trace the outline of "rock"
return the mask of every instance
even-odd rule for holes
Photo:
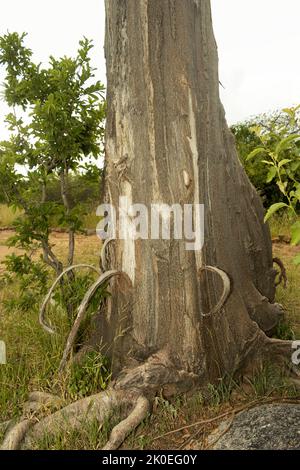
[[[219,427],[208,437],[208,443],[213,450],[219,450],[300,450],[300,405],[292,404],[273,404],[259,406],[241,413],[235,417],[230,427],[228,425],[228,421],[221,423]],[[229,427],[228,431],[224,433],[225,428]]]

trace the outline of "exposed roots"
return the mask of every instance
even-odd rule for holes
[[[4,440],[0,449],[3,450],[18,450],[20,447],[21,443],[23,440],[32,423],[30,419],[25,419],[16,424],[7,434],[4,439]]]
[[[70,429],[79,430],[85,425],[97,420],[99,426],[114,413],[118,412],[121,418],[126,417],[113,430],[105,449],[117,449],[125,439],[145,418],[150,410],[150,403],[148,399],[136,391],[115,390],[111,387],[109,390],[78,401],[69,405],[58,411],[37,421],[33,415],[31,418],[23,419],[10,430],[5,437],[1,449],[4,450],[15,450],[21,448],[30,448],[37,441],[46,435],[50,436],[56,433],[66,432]]]
[[[286,376],[298,380],[300,376],[300,370],[298,366],[293,363],[293,354],[295,351],[293,348],[293,341],[282,340],[259,335],[259,340],[249,353],[245,365],[244,372],[248,375],[252,375],[255,370],[260,370],[263,365],[267,363],[276,365],[277,366],[286,372]]]
[[[62,359],[59,367],[59,371],[63,370],[66,364],[68,358],[70,354],[79,329],[81,323],[84,318],[90,301],[100,286],[113,277],[122,274],[120,271],[112,270],[113,271],[108,271],[100,275],[96,282],[92,284],[88,291],[86,293],[78,309],[77,317],[76,318],[68,337]]]
[[[39,313],[39,321],[44,330],[51,334],[55,334],[55,330],[48,325],[45,319],[45,315],[47,307],[52,297],[54,291],[56,287],[63,277],[65,275],[69,272],[78,269],[86,268],[95,271],[100,277],[101,275],[101,271],[93,266],[88,264],[77,264],[79,265],[74,265],[69,267],[62,272],[56,279],[54,283],[52,285],[47,295],[44,300]]]
[[[80,400],[49,414],[49,406],[61,406],[61,402],[58,397],[38,392],[34,392],[29,395],[29,400],[25,406],[20,422],[13,427],[8,422],[5,426],[8,430],[1,449],[33,448],[35,443],[46,435],[50,436],[57,433],[65,433],[71,429],[78,430],[96,420],[100,428],[104,421],[117,414],[121,421],[114,428],[107,443],[103,449],[108,450],[117,449],[127,437],[147,416],[151,408],[151,402],[159,391],[166,397],[194,389],[200,385],[198,376],[183,370],[178,370],[174,365],[165,349],[152,356],[146,362],[130,369],[124,369],[106,391]],[[257,336],[257,340],[253,341],[249,356],[249,362],[252,370],[261,363],[271,360],[284,359],[284,364],[289,366],[289,373],[297,376],[297,370],[291,367],[292,342],[269,339],[261,332]]]
[[[286,289],[287,285],[287,275],[285,267],[281,259],[279,258],[273,258],[273,263],[277,264],[277,265],[280,269],[278,280],[275,282],[276,287],[282,284],[283,284],[283,288]]]
[[[13,425],[13,420],[2,423],[1,427],[5,428],[1,430],[6,433],[4,440],[0,449],[3,450],[15,450],[19,449],[23,440],[36,418],[37,413],[48,410],[51,408],[59,408],[62,404],[62,400],[58,397],[54,395],[37,391],[35,392],[31,392],[28,397],[28,401],[24,403],[22,416],[19,422]]]
[[[58,404],[58,398],[51,395],[35,392],[30,395],[26,407],[30,404],[31,413],[28,417],[24,411],[19,423],[7,432],[3,445],[3,449],[33,448],[34,443],[46,435],[52,435],[56,433],[64,433],[71,429],[79,430],[85,425],[97,421],[100,425],[116,413],[121,421],[113,430],[109,440],[105,447],[106,450],[118,448],[129,434],[145,419],[151,408],[151,403],[158,391],[163,391],[171,395],[176,392],[183,392],[195,387],[197,377],[194,374],[178,370],[171,364],[167,352],[164,350],[152,356],[144,363],[131,369],[125,369],[106,391],[77,401],[49,415],[49,407],[45,410],[45,404]]]
[[[140,396],[137,400],[134,408],[131,412],[127,418],[126,418],[113,428],[110,438],[106,445],[103,448],[103,450],[113,450],[118,449],[132,431],[136,429],[139,424],[145,419],[150,411],[150,403],[148,399],[144,396]]]

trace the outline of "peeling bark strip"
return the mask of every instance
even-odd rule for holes
[[[114,359],[115,372],[132,359],[142,362],[157,351],[166,350],[174,367],[191,372],[203,383],[239,369],[252,349],[268,340],[261,330],[270,331],[281,316],[280,308],[272,304],[275,292],[271,242],[268,226],[264,225],[262,204],[239,163],[232,136],[228,129],[219,97],[219,86],[217,49],[213,33],[209,0],[106,0],[106,40],[105,45],[108,80],[108,110],[106,136],[106,201],[117,207],[120,196],[128,196],[132,203],[141,203],[149,207],[151,203],[180,204],[205,204],[205,244],[202,252],[185,251],[184,240],[118,240],[110,246],[111,266],[127,273],[134,285],[130,292],[120,279],[114,280],[108,313],[99,319],[99,336],[107,344]],[[231,291],[225,303],[218,304],[224,287],[217,272],[205,270],[199,278],[196,271],[209,265],[229,275]],[[222,314],[205,317],[217,304]],[[119,334],[121,322],[126,333]]]

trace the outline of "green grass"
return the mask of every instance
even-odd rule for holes
[[[291,227],[296,221],[295,217],[293,217],[289,216],[285,211],[283,214],[274,216],[269,220],[269,224],[272,238],[282,237],[288,240],[290,238],[291,234]]]
[[[19,415],[22,403],[26,400],[27,395],[30,390],[36,390],[49,391],[55,389],[60,392],[62,391],[58,381],[57,370],[63,350],[63,340],[65,336],[66,326],[62,316],[57,318],[59,335],[50,335],[41,330],[38,326],[37,321],[37,311],[32,311],[25,314],[14,310],[10,312],[5,312],[1,310],[0,315],[1,335],[1,339],[5,341],[7,350],[7,364],[0,366],[0,421],[4,421],[13,417]],[[2,291],[2,296],[6,295]]]
[[[299,294],[300,282],[300,266],[293,265],[293,259],[295,255],[295,251],[300,249],[298,248],[293,248],[288,245],[274,245],[274,255],[282,259],[286,267],[288,282],[285,290],[282,285],[277,288],[276,299],[284,307],[286,314],[285,322],[279,326],[280,334],[281,339],[300,339],[300,298]]]
[[[63,398],[66,404],[77,399],[102,390],[109,379],[109,366],[101,354],[91,353],[81,365],[69,368],[60,376],[57,371],[69,329],[69,323],[63,310],[52,306],[47,314],[58,330],[58,335],[50,335],[42,330],[38,323],[38,311],[34,309],[24,312],[13,309],[5,311],[2,300],[14,297],[17,291],[17,286],[10,286],[2,289],[0,293],[0,338],[6,342],[8,364],[0,366],[0,422],[20,416],[22,404],[27,400],[28,391],[39,390],[57,394]],[[152,416],[147,418],[134,433],[130,435],[125,444],[126,448],[152,449],[161,448],[178,448],[189,437],[182,433],[155,441],[155,437],[186,424],[218,415],[237,403],[244,403],[269,395],[293,397],[296,390],[287,383],[281,371],[275,370],[270,366],[266,366],[246,384],[240,384],[231,379],[223,380],[218,384],[209,386],[207,392],[176,398],[170,402],[162,396],[156,397]],[[300,339],[300,302],[299,295],[300,269],[293,265],[294,248],[284,244],[274,246],[274,255],[279,256],[286,265],[288,277],[288,286],[286,290],[279,286],[276,300],[283,304],[287,311],[287,320],[280,328],[279,335],[290,340],[291,334]],[[35,449],[100,449],[106,441],[112,427],[119,419],[116,412],[111,420],[107,420],[100,428],[97,422],[82,426],[80,431],[70,430],[66,433],[54,436],[46,436],[35,445]],[[98,240],[94,237],[81,237],[79,243],[80,252],[77,261],[89,259],[94,265],[97,261]],[[57,237],[57,249],[62,252],[66,245],[59,245],[61,239]]]

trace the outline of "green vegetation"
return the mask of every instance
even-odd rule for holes
[[[16,285],[1,289],[0,323],[1,339],[6,341],[8,353],[8,365],[0,367],[0,422],[20,414],[21,406],[26,400],[29,391],[39,390],[58,394],[68,403],[80,398],[104,390],[110,378],[109,364],[100,353],[89,353],[83,362],[67,368],[63,374],[58,374],[58,368],[69,329],[69,323],[65,310],[52,305],[48,314],[56,328],[58,334],[53,336],[43,332],[37,320],[38,312],[37,306],[25,312],[13,307],[9,312],[3,308],[3,301],[14,298]],[[190,434],[182,432],[156,440],[155,438],[171,430],[197,421],[214,417],[225,412],[233,406],[239,406],[264,397],[295,397],[295,388],[289,384],[281,373],[270,366],[264,369],[248,382],[241,384],[236,380],[228,378],[215,385],[208,388],[207,393],[197,393],[193,396],[179,397],[170,402],[162,396],[158,396],[155,401],[153,415],[144,421],[125,443],[126,448],[152,449],[179,446],[188,440]],[[284,338],[292,332],[298,338],[300,334],[300,301],[299,296],[300,270],[292,263],[295,248],[285,244],[275,244],[274,254],[282,258],[286,264],[288,279],[287,290],[279,286],[277,300],[284,305],[287,312],[286,324],[290,325],[291,331],[283,325],[280,335]],[[100,449],[107,440],[110,430],[118,421],[117,409],[111,420],[107,420],[100,429],[96,422],[88,426],[83,425],[80,432],[71,430],[66,434],[53,437],[47,436],[35,444],[37,449]],[[80,248],[75,258],[76,263],[87,259],[95,263],[97,258],[99,243],[96,237],[81,237],[78,241]],[[207,433],[211,429],[209,426],[205,428]]]
[[[24,46],[25,35],[13,33],[0,37],[0,62],[6,69],[4,88],[5,100],[12,110],[6,120],[11,133],[9,140],[0,143],[0,227],[14,226],[14,236],[1,240],[4,255],[0,252],[1,269],[0,286],[0,324],[1,338],[7,345],[8,363],[0,368],[0,422],[20,415],[22,405],[26,400],[29,391],[37,390],[46,391],[59,395],[67,403],[106,389],[111,377],[109,361],[99,352],[90,352],[80,361],[68,366],[62,374],[57,372],[75,312],[94,277],[86,274],[66,276],[53,298],[47,313],[58,334],[50,335],[43,331],[38,323],[38,308],[53,278],[75,262],[98,264],[100,246],[96,236],[85,238],[81,235],[84,228],[95,228],[97,221],[93,211],[100,198],[102,172],[95,162],[103,153],[103,130],[105,115],[104,85],[95,81],[89,58],[91,44],[87,39],[81,40],[76,58],[51,58],[47,69],[32,61],[32,52]],[[293,246],[278,243],[274,245],[274,254],[283,260],[287,268],[288,284],[286,289],[280,286],[277,292],[277,301],[282,303],[287,313],[285,321],[278,326],[276,336],[285,339],[294,339],[300,336],[300,305],[299,294],[300,270],[295,264],[295,255],[300,262],[299,248],[300,240],[299,203],[300,199],[300,155],[299,106],[268,116],[262,116],[233,127],[241,160],[250,179],[262,196],[273,238],[291,238]],[[187,444],[192,435],[188,433],[175,434],[170,437],[157,437],[186,424],[213,417],[238,404],[245,404],[264,397],[295,397],[295,387],[288,383],[281,372],[268,365],[254,377],[243,383],[230,377],[208,387],[206,392],[180,397],[169,402],[163,395],[156,397],[153,412],[126,441],[126,447],[133,448],[181,447]],[[78,431],[44,437],[42,441],[36,443],[36,449],[100,449],[106,441],[113,426],[119,421],[118,409],[100,428],[96,421]],[[85,321],[77,336],[75,354],[93,326],[93,316],[108,293],[105,286],[97,292],[90,304]],[[52,227],[63,229],[68,233],[56,238],[51,232]]]
[[[245,122],[232,126],[231,129],[235,137],[238,153],[241,161],[253,185],[260,193],[266,208],[270,207],[273,203],[286,202],[287,196],[286,190],[289,190],[300,177],[300,167],[299,156],[300,144],[299,140],[300,126],[300,116],[299,107],[289,108],[269,114],[265,114],[257,116]],[[285,186],[285,182],[289,183]]]
[[[76,57],[50,58],[47,69],[32,61],[33,52],[24,45],[25,34],[9,33],[0,38],[0,63],[6,71],[3,96],[11,111],[6,117],[10,138],[0,143],[0,199],[6,202],[6,213],[17,210],[11,220],[15,232],[9,241],[9,245],[22,250],[25,254],[13,253],[5,261],[6,273],[2,281],[7,283],[17,282],[19,288],[15,290],[16,298],[10,301],[9,308],[17,307],[25,311],[41,300],[53,275],[57,276],[73,264],[75,249],[75,234],[81,232],[92,208],[99,201],[101,171],[95,162],[102,154],[105,111],[104,86],[94,79],[94,71],[90,64],[91,42],[85,38],[80,41]],[[82,285],[86,288],[92,280],[92,276],[76,276],[72,271],[60,282],[60,299],[55,300],[67,309],[71,322],[77,305],[73,298]],[[50,243],[50,233],[53,226],[65,229],[69,236],[67,261],[60,259]],[[38,251],[41,255],[38,261],[35,256]]]
[[[299,216],[300,194],[300,106],[285,109],[281,112],[268,117],[257,118],[255,122],[247,123],[237,126],[232,129],[236,136],[238,149],[240,153],[240,157],[250,178],[253,182],[257,189],[265,188],[264,179],[266,185],[272,185],[273,190],[271,199],[262,189],[262,194],[267,211],[265,221],[271,219],[279,212],[284,224],[289,223],[290,227],[291,244],[295,246],[300,244],[300,223]],[[295,264],[300,264],[300,255],[298,254],[294,260]]]

